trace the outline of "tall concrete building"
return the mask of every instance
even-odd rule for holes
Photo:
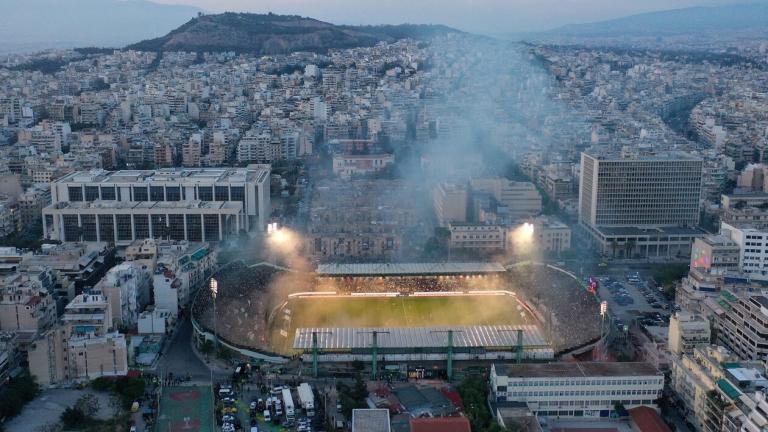
[[[45,236],[62,241],[104,241],[126,245],[137,239],[148,238],[166,238],[191,241],[217,241],[240,231],[259,231],[265,229],[270,212],[270,167],[266,165],[250,165],[245,168],[205,168],[193,169],[175,168],[155,170],[127,170],[110,172],[101,170],[75,172],[53,182],[51,186],[51,204],[43,209]]]
[[[527,182],[517,182],[505,178],[498,177],[494,178],[487,178],[471,179],[470,184],[473,193],[487,193],[494,197],[497,202],[508,209],[510,218],[516,220],[535,216],[541,213],[542,209],[542,198],[540,194],[533,183]]]
[[[441,183],[434,188],[432,195],[435,214],[438,224],[443,227],[447,226],[451,223],[462,223],[467,221],[468,192],[466,187],[448,183]]]
[[[716,318],[717,334],[718,343],[725,346],[741,358],[745,360],[765,360],[768,356],[768,298],[764,295],[747,295],[739,296],[727,295],[722,297],[730,305],[724,313]]]
[[[579,195],[579,221],[592,236],[604,255],[612,255],[619,258],[685,258],[689,256],[692,240],[703,233],[697,230],[701,192],[702,160],[681,151],[654,155],[604,155],[581,153],[581,177]]]

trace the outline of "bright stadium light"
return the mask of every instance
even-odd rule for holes
[[[529,240],[533,238],[534,234],[534,225],[531,223],[526,222],[525,224],[524,222],[522,229],[522,233],[525,238]]]
[[[604,317],[608,310],[608,305],[607,301],[602,301],[600,304],[600,315]]]
[[[211,278],[210,283],[210,289],[213,300],[213,310],[214,332],[214,344],[215,350],[218,350],[218,342],[217,323],[216,300],[218,292],[218,284],[217,279]]]
[[[212,278],[210,281],[210,290],[214,299],[217,297],[218,291],[218,283],[216,279]]]

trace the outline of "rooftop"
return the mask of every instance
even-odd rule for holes
[[[352,412],[352,432],[390,432],[389,410],[385,409],[354,409]]]
[[[499,273],[507,271],[501,264],[486,262],[455,262],[451,263],[380,263],[358,264],[344,264],[336,263],[319,265],[315,273],[321,276],[340,276],[389,275],[441,275],[475,273]]]
[[[494,364],[497,375],[519,378],[527,378],[542,377],[546,378],[567,377],[613,377],[636,376],[653,376],[661,374],[651,363],[641,362],[558,362],[553,363],[507,364]]]
[[[75,202],[71,201],[64,201],[47,206],[46,209],[71,209],[75,210],[90,209],[137,210],[166,209],[170,210],[177,209],[227,209],[238,210],[242,209],[242,203],[234,201],[143,201],[139,202],[129,201],[95,201],[89,202],[79,201]]]
[[[320,349],[341,349],[370,348],[373,330],[378,332],[377,344],[381,348],[445,348],[448,344],[448,330],[454,330],[453,343],[455,348],[478,347],[513,347],[517,345],[517,329],[523,330],[523,346],[532,349],[552,349],[538,328],[533,325],[498,325],[492,326],[444,327],[395,328],[297,328],[293,348],[308,350],[312,348],[312,334],[317,332],[317,344]]]
[[[55,181],[55,183],[134,183],[138,182],[151,183],[163,182],[188,183],[239,182],[259,182],[270,173],[270,165],[250,165],[245,168],[166,168],[154,170],[129,170],[109,171],[98,169],[87,171],[78,171],[67,175]]]

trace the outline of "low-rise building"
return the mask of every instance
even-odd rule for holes
[[[333,156],[333,170],[334,174],[342,178],[350,178],[357,175],[364,175],[378,172],[393,164],[395,159],[393,154],[339,154]]]
[[[656,401],[661,394],[664,384],[664,375],[648,363],[616,363],[608,362],[560,363],[518,364],[492,364],[490,377],[491,397],[497,402],[519,402],[526,403],[529,409],[538,416],[581,417],[608,417],[615,409],[615,404],[620,403],[627,409],[643,406],[656,407]]]
[[[468,250],[487,253],[502,251],[507,250],[507,228],[497,225],[473,224],[452,224],[447,227],[450,233],[449,246],[451,250]]]
[[[545,252],[564,252],[570,250],[571,246],[571,228],[561,221],[553,217],[547,216],[540,216],[533,220],[535,243],[539,250]]]

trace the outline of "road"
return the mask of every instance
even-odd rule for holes
[[[167,349],[166,349],[158,362],[157,371],[160,374],[172,373],[177,377],[185,377],[189,375],[192,381],[209,381],[211,377],[211,372],[207,365],[197,356],[192,347],[192,338],[193,330],[189,314],[187,314],[179,324],[175,333]]]

